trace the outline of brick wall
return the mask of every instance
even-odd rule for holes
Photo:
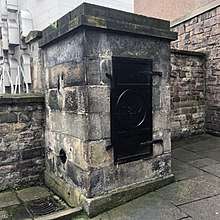
[[[205,116],[205,59],[204,54],[200,53],[192,52],[177,50],[172,50],[171,59],[171,64],[172,68],[171,75],[171,120],[172,138],[179,138],[185,136],[202,133],[204,132]]]
[[[18,187],[27,185],[40,184],[43,180],[42,176],[44,168],[44,101],[43,97],[33,96],[17,98],[1,97],[0,100],[0,191],[5,189]]]
[[[177,41],[172,44],[174,48],[188,50],[199,51],[203,51],[207,53],[207,58],[206,69],[207,67],[206,76],[206,98],[207,102],[206,121],[205,125],[207,132],[218,134],[220,134],[220,5],[195,17],[185,21],[171,28],[175,31],[177,31],[179,36]]]

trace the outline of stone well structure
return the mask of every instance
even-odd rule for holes
[[[87,213],[91,216],[139,196],[171,182],[173,178],[171,170],[170,109],[170,86],[169,82],[170,64],[170,41],[176,39],[176,34],[169,30],[169,22],[88,4],[83,4],[63,17],[43,31],[43,35],[40,44],[44,58],[44,63],[46,90],[46,169],[45,177],[47,185],[62,197],[71,206],[82,205]]]

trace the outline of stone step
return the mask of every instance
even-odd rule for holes
[[[63,210],[57,212],[42,216],[38,217],[35,217],[34,220],[60,220],[64,219],[66,220],[70,219],[75,215],[82,211],[82,208],[81,207],[78,207],[74,208],[70,208]]]

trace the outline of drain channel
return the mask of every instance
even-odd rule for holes
[[[31,214],[35,217],[43,215],[45,215],[62,210],[64,209],[64,206],[57,201],[53,198],[49,197],[50,198],[46,198],[33,201],[28,204],[27,207]]]

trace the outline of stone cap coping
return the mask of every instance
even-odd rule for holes
[[[141,35],[145,35],[154,37],[163,38],[169,40],[169,41],[177,39],[177,33],[170,31],[170,23],[171,22],[155,18],[148,17],[118,10],[108,8],[86,3],[84,3],[72,11],[68,13],[46,28],[42,33],[42,38],[40,41],[40,47],[43,47],[57,39],[74,30],[82,26],[114,31],[130,33]]]
[[[175,20],[171,22],[171,26],[172,28],[176,26],[193,18],[208,11],[213,9],[219,6],[220,6],[220,1],[218,0],[214,0],[216,1],[213,1],[197,9],[196,9],[182,17]]]
[[[44,95],[42,94],[2,94],[4,95],[0,95],[0,104],[15,104],[32,103],[44,103],[45,101]]]
[[[41,38],[42,36],[42,31],[38,31],[37,30],[33,31],[30,31],[30,32],[26,38],[25,39],[25,43],[27,43],[27,44],[33,41],[35,41]]]
[[[171,48],[171,53],[175,54],[184,55],[191,56],[195,56],[199,57],[206,58],[207,54],[203,52],[192,51],[186,50],[172,49]]]

